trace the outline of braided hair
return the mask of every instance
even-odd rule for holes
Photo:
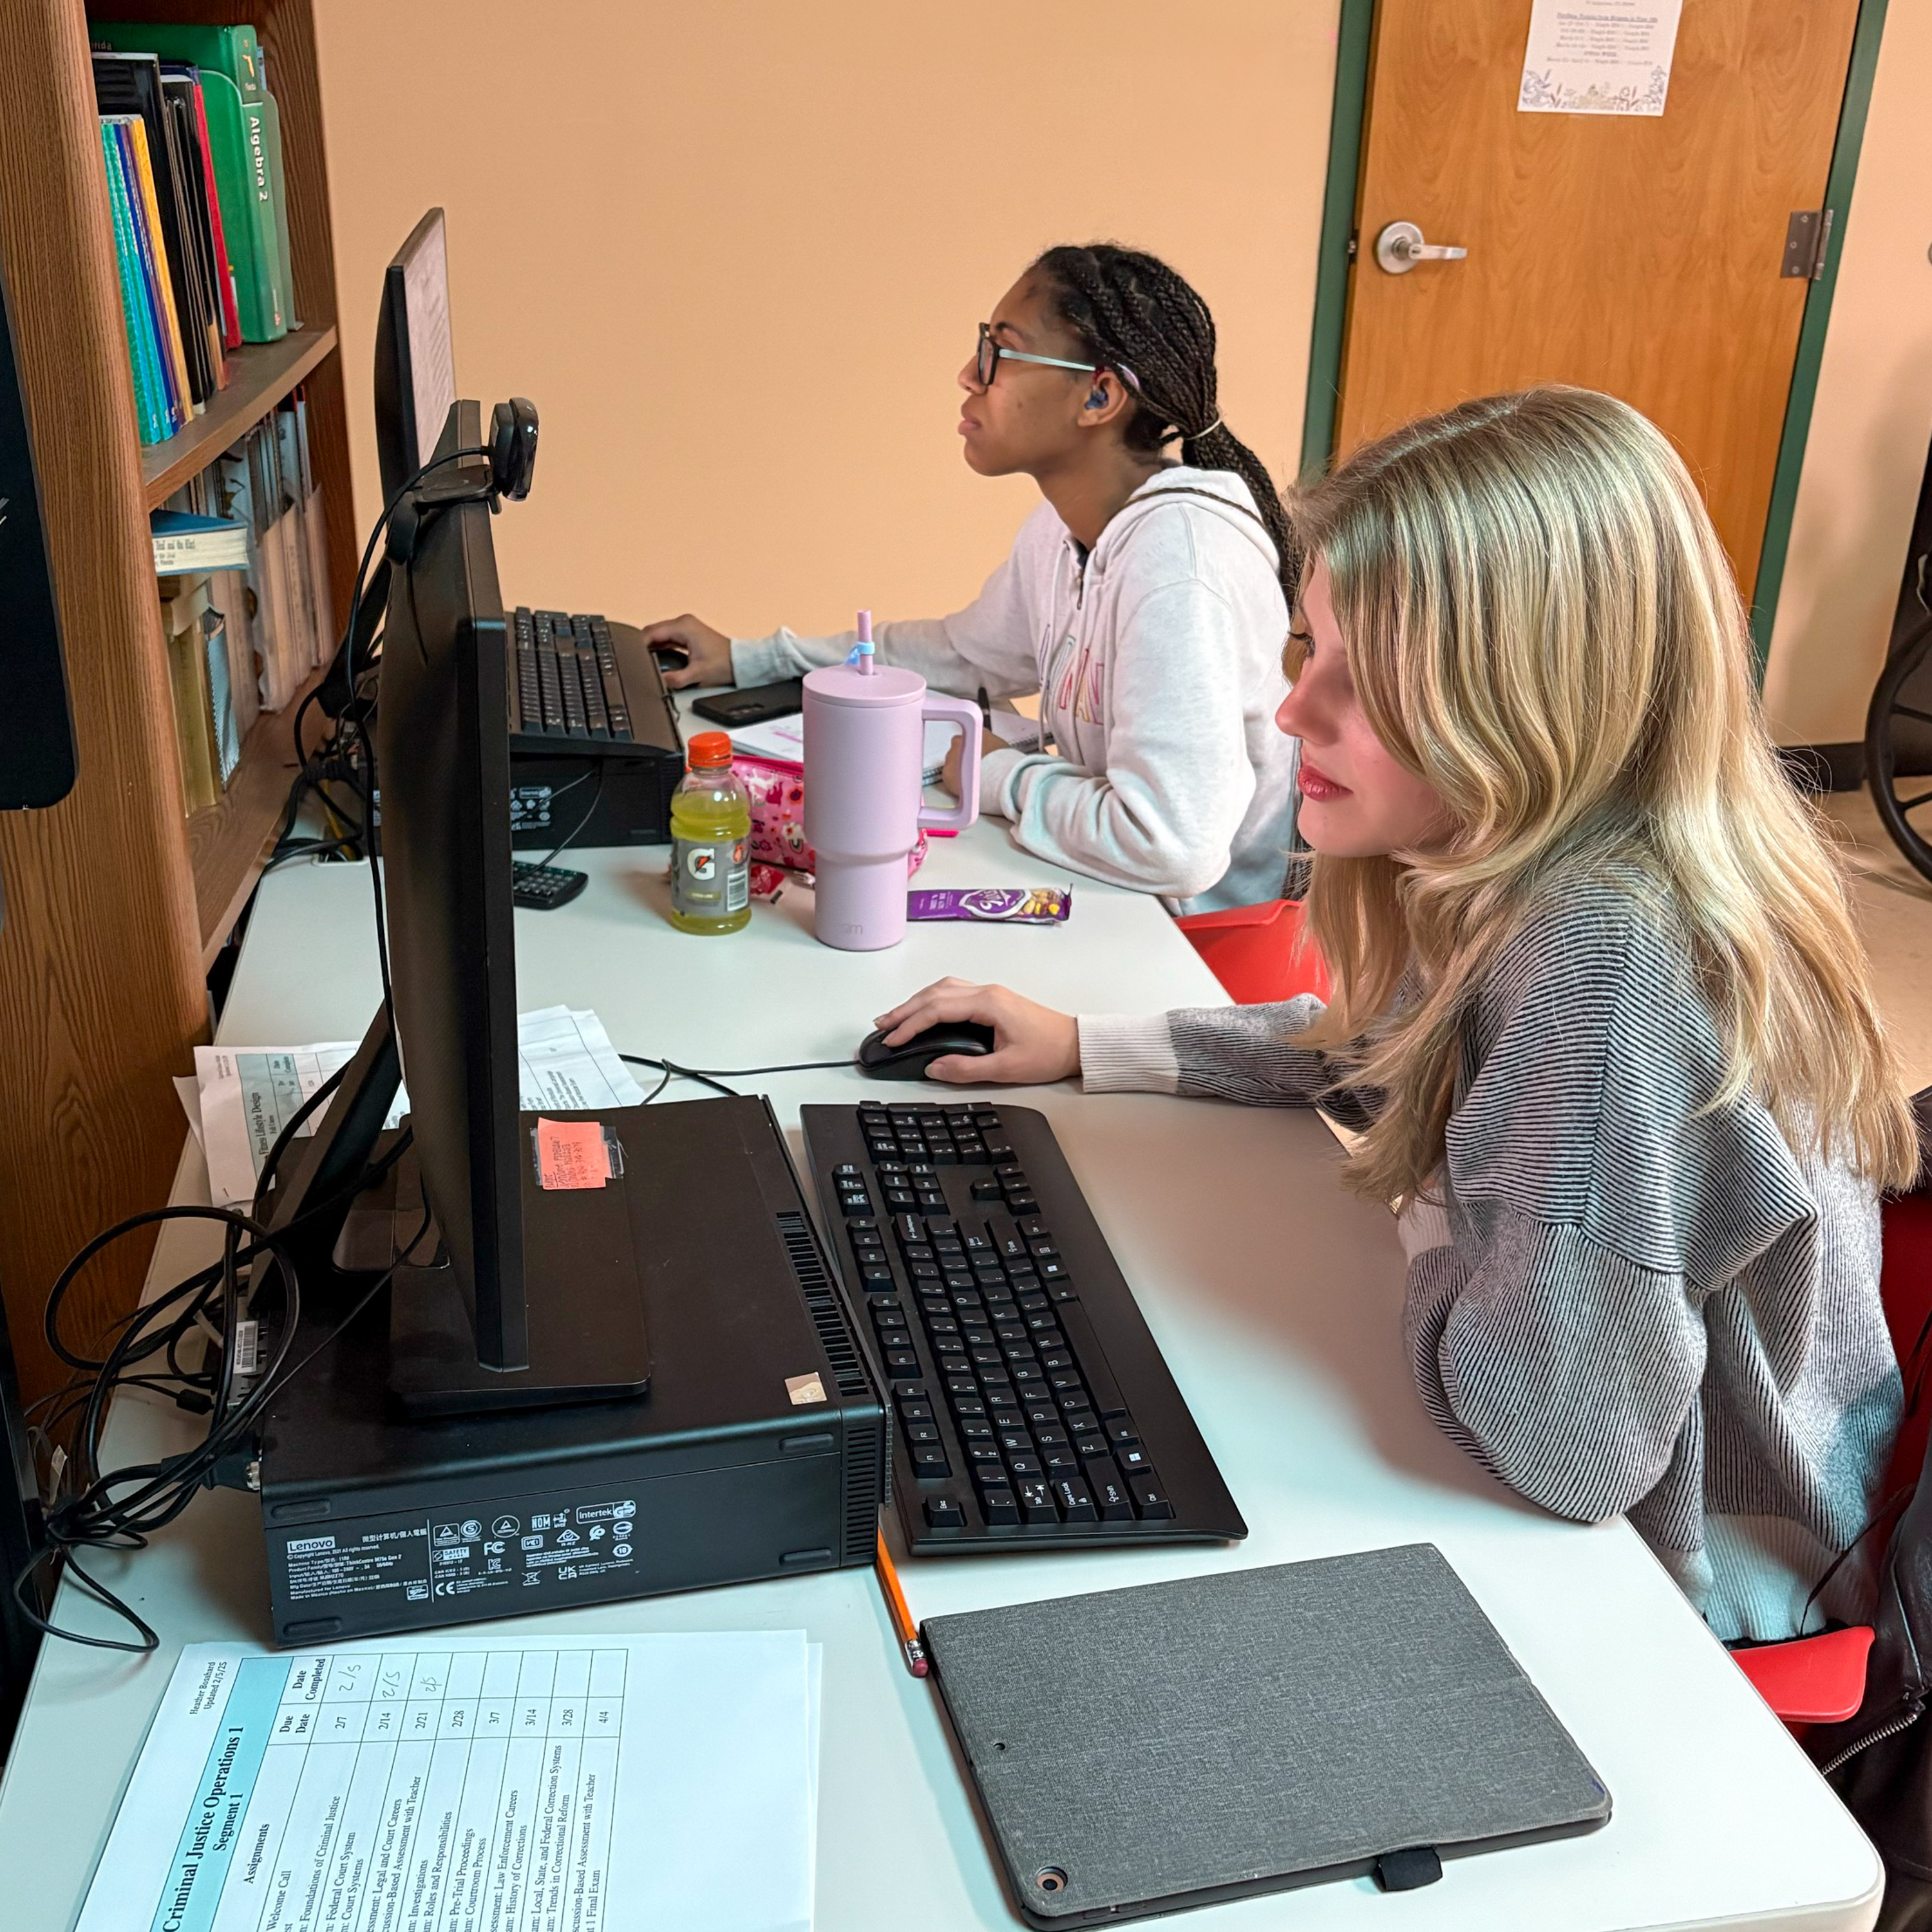
[[[1286,510],[1271,478],[1257,456],[1222,424],[1217,397],[1215,326],[1208,305],[1185,279],[1152,255],[1106,243],[1053,247],[1038,258],[1033,268],[1046,278],[1054,314],[1077,338],[1094,362],[1118,374],[1137,404],[1124,432],[1128,448],[1152,453],[1178,439],[1183,460],[1195,468],[1232,471],[1246,482],[1262,520],[1276,548],[1280,577],[1292,604],[1300,572]]]

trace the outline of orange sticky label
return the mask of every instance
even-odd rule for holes
[[[602,1189],[610,1176],[610,1158],[602,1124],[597,1120],[560,1121],[538,1117],[535,1131],[538,1185],[545,1190]]]

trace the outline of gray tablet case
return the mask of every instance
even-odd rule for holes
[[[1440,1876],[1438,1858],[1587,1832],[1608,1821],[1610,1795],[1460,1580],[1432,1546],[1418,1545],[933,1618],[923,1628],[937,1681],[1019,1910],[1034,1925],[1062,1928],[1144,1916],[1321,1880],[1373,1874],[1387,1889],[1406,1888]]]

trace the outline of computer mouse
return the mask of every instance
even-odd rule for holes
[[[943,1023],[926,1029],[895,1046],[886,1046],[882,1031],[874,1030],[861,1044],[854,1058],[860,1071],[872,1078],[910,1081],[926,1078],[927,1067],[937,1058],[952,1054],[979,1058],[992,1053],[995,1042],[993,1028],[973,1022]]]
[[[667,641],[652,644],[649,647],[662,670],[677,670],[688,668],[690,659],[689,651],[682,645]]]

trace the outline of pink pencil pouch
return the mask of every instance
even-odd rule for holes
[[[804,772],[797,764],[741,754],[734,757],[733,771],[749,795],[752,823],[750,855],[752,861],[807,874],[815,870],[814,855],[806,839],[804,828]],[[918,870],[926,853],[927,836],[922,830],[909,857],[908,874]]]

